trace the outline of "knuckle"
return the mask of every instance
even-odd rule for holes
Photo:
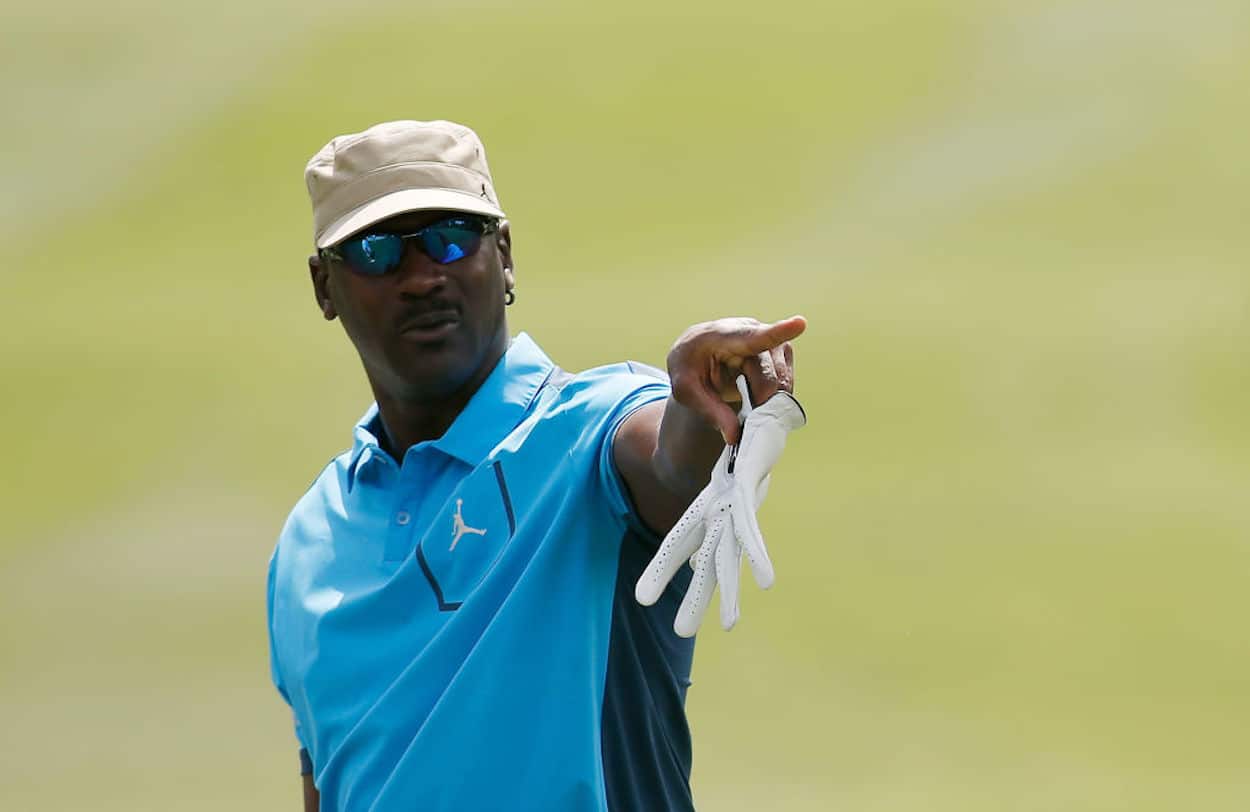
[[[682,402],[695,402],[697,399],[698,387],[692,384],[688,376],[677,376],[672,381],[672,390],[675,398]]]
[[[777,364],[774,363],[774,359],[768,355],[763,355],[758,357],[754,366],[757,371],[760,378],[765,381],[776,381],[779,377]]]
[[[670,385],[674,396],[680,400],[688,396],[697,388],[691,380],[692,377],[689,372],[680,368],[675,369],[670,369]]]

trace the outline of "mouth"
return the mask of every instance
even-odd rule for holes
[[[407,338],[420,342],[436,341],[443,338],[460,326],[461,320],[458,312],[452,309],[442,310],[428,311],[408,318],[402,321],[399,327],[399,333]]]

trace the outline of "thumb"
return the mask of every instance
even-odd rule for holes
[[[692,409],[714,427],[721,435],[726,445],[734,445],[739,441],[740,429],[739,419],[737,411],[712,390],[700,388],[693,398]]]
[[[673,375],[672,383],[673,387],[672,394],[675,401],[701,418],[720,433],[727,446],[738,442],[740,433],[739,418],[736,409],[727,403],[711,381],[695,375]]]

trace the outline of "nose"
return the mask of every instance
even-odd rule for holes
[[[401,264],[394,272],[396,284],[402,297],[422,298],[442,289],[446,282],[446,268],[430,258],[416,246],[408,244],[405,249]]]

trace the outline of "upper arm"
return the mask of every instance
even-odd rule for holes
[[[612,452],[614,462],[638,516],[651,531],[662,537],[675,524],[697,493],[675,485],[671,476],[662,467],[665,457],[656,453],[660,443],[660,432],[666,410],[666,401],[657,401],[638,408],[623,421],[614,438]]]

